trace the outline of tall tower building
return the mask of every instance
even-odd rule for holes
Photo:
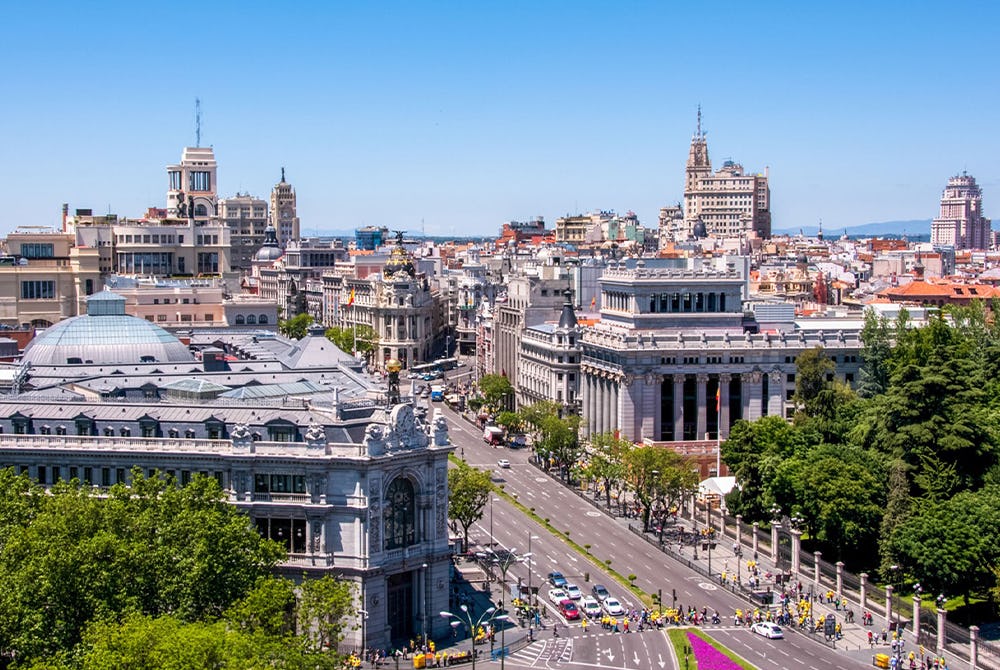
[[[187,147],[183,150],[180,163],[167,166],[168,177],[167,214],[169,218],[192,219],[198,222],[206,222],[217,215],[217,165],[212,148]]]
[[[982,213],[982,190],[977,184],[975,178],[964,173],[949,178],[941,199],[939,217],[932,220],[931,235],[931,244],[952,246],[956,249],[985,249],[989,247],[991,236],[991,220],[984,217]]]
[[[276,230],[280,246],[285,247],[290,240],[300,240],[300,222],[297,216],[295,191],[290,184],[286,182],[284,168],[281,168],[281,181],[272,188],[270,200],[270,214],[272,223]]]
[[[720,170],[713,173],[708,153],[707,142],[701,123],[701,111],[699,106],[696,132],[692,139],[685,174],[684,207],[684,227],[688,236],[708,236],[746,240],[752,237],[769,238],[771,233],[770,196],[768,174],[746,174],[742,165],[730,160],[726,161]]]
[[[232,249],[231,256],[231,270],[243,274],[250,273],[257,249],[264,243],[266,229],[268,225],[268,203],[262,199],[246,194],[237,194],[236,196],[219,200],[220,219],[230,231]]]

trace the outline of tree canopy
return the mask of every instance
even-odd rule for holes
[[[449,517],[457,522],[463,528],[463,552],[468,552],[469,530],[473,523],[482,518],[484,509],[493,488],[489,472],[474,468],[462,462],[448,471],[449,492],[448,513]]]
[[[298,340],[306,336],[309,327],[314,321],[313,317],[307,313],[301,313],[288,319],[279,321],[279,332],[289,338]]]
[[[379,343],[378,334],[370,326],[363,324],[358,324],[346,327],[330,327],[325,332],[325,337],[343,351],[352,354],[356,351],[368,359],[378,349]]]

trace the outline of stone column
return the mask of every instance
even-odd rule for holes
[[[802,531],[796,528],[791,528],[791,567],[790,572],[797,580],[801,569],[801,539]]]
[[[736,538],[736,542],[738,546],[742,546],[742,515],[737,513],[736,518],[735,530]]]
[[[686,379],[686,375],[682,374],[673,374],[674,390],[673,396],[674,408],[674,440],[679,441],[683,440],[683,429],[684,425],[683,406],[684,383]]]
[[[706,439],[707,427],[707,387],[708,375],[704,373],[700,373],[696,375],[696,405],[697,409],[696,440],[702,440]]]
[[[913,620],[912,630],[913,640],[915,645],[919,645],[920,627],[920,619],[921,599],[919,594],[913,594],[912,614]]]
[[[838,600],[842,599],[843,589],[843,577],[844,565],[843,561],[836,561],[836,582],[835,593]]]
[[[759,522],[753,522],[752,527],[753,532],[752,539],[752,547],[753,555],[755,560],[758,553],[759,547],[759,537],[758,539]]]
[[[775,564],[776,568],[779,560],[779,533],[780,523],[777,519],[771,521],[771,553],[770,557]]]
[[[730,399],[729,394],[730,384],[732,377],[730,373],[723,373],[719,375],[719,398],[718,427],[718,433],[721,439],[726,439],[729,435],[730,411]]]
[[[867,608],[867,584],[868,574],[863,572],[859,574],[860,584],[860,607],[863,613]]]
[[[741,415],[744,419],[751,420],[749,412],[750,404],[750,386],[752,382],[752,373],[748,372],[740,373],[741,383],[740,387],[741,395]]]
[[[946,610],[939,608],[937,610],[937,649],[936,649],[938,656],[943,655],[945,648],[945,634]]]
[[[818,551],[814,551],[814,586],[815,584],[817,594],[818,594],[820,585],[820,563],[822,552]]]
[[[719,518],[720,519],[719,526],[720,538],[726,538],[726,517],[727,511],[724,505],[724,500],[723,503],[720,507],[720,511]]]
[[[978,649],[979,627],[975,625],[969,627],[970,637],[970,670],[977,670],[978,662]]]
[[[893,586],[888,584],[885,588],[885,598],[886,620],[886,627],[888,628],[892,618],[892,606]]]
[[[618,431],[621,429],[620,418],[620,394],[621,386],[618,378],[610,380],[612,401],[610,409],[610,422],[612,431]],[[628,436],[634,439],[635,436]]]
[[[779,370],[774,370],[769,373],[768,396],[766,400],[768,408],[768,415],[784,417],[784,383],[785,375]]]

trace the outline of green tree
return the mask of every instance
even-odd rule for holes
[[[189,485],[179,489],[172,481],[145,477],[135,469],[131,486],[115,485],[105,499],[89,488],[61,482],[47,496],[26,496],[35,510],[2,530],[7,538],[0,550],[0,649],[9,650],[25,661],[69,649],[79,642],[84,627],[95,618],[117,617],[131,611],[155,616],[168,613],[186,621],[216,617],[249,592],[260,577],[268,574],[284,553],[277,544],[261,538],[244,514],[224,500],[220,487],[213,478],[196,476]],[[0,482],[22,491],[24,482],[5,474]],[[0,500],[10,494],[10,489],[0,492]]]
[[[313,322],[312,316],[307,313],[302,313],[287,319],[279,321],[279,330],[282,334],[291,339],[301,339],[305,337],[309,327]]]
[[[835,372],[835,365],[826,354],[822,347],[818,346],[802,352],[796,359],[796,388],[794,396],[794,401],[808,417],[816,416],[820,411],[821,394],[830,387],[827,377]]]
[[[319,579],[307,579],[301,584],[298,608],[298,622],[300,635],[304,640],[307,650],[318,652],[322,652],[328,649],[335,649],[343,638],[348,622],[348,616],[354,613],[353,600],[353,589],[349,582],[338,580],[329,574]]]
[[[371,356],[378,349],[379,343],[378,334],[369,326],[365,324],[359,324],[346,327],[330,327],[325,332],[325,337],[336,345],[342,351],[353,354],[355,350],[361,355],[370,360]]]
[[[771,488],[775,503],[786,513],[804,519],[809,535],[821,543],[826,554],[837,559],[870,557],[877,549],[878,532],[885,505],[885,479],[882,465],[876,456],[855,447],[820,445],[801,455],[788,458],[779,465]],[[854,552],[851,556],[843,555],[848,548]]]
[[[242,599],[233,604],[225,614],[226,620],[242,630],[273,636],[282,636],[294,633],[296,618],[296,596],[294,583],[286,578],[266,577],[258,580],[254,589]]]
[[[536,444],[536,450],[540,455],[547,456],[553,459],[559,467],[562,478],[567,481],[569,477],[570,469],[575,463],[580,453],[579,433],[580,417],[575,415],[571,415],[564,417],[550,415],[541,420],[539,428],[539,438]]]
[[[992,486],[978,491],[963,491],[948,499],[918,501],[911,515],[897,527],[890,539],[891,552],[906,575],[919,582],[927,591],[961,595],[967,600],[974,594],[985,594],[995,582],[995,576],[1000,557],[1000,490]]]
[[[721,456],[739,485],[726,497],[727,507],[732,514],[741,514],[748,523],[755,521],[764,522],[769,520],[769,510],[774,501],[771,485],[780,462],[807,448],[800,432],[779,416],[766,416],[754,422],[739,421],[734,424],[729,436],[721,445]]]
[[[589,461],[586,472],[588,476],[593,478],[603,486],[607,506],[610,507],[612,490],[621,488],[625,475],[624,457],[633,446],[631,442],[617,437],[611,432],[597,434],[591,435],[589,449]]]
[[[507,398],[513,393],[513,388],[510,381],[505,375],[489,374],[481,377],[478,383],[480,391],[489,406],[496,410],[505,407]]]
[[[858,393],[861,397],[869,398],[884,393],[888,387],[892,344],[892,329],[887,318],[883,316],[878,316],[874,310],[868,309],[865,313],[865,324],[860,335],[863,345],[860,355],[861,363],[859,376]]]
[[[695,490],[698,484],[697,477],[690,462],[672,450],[653,446],[637,446],[624,454],[626,476],[642,509],[643,528],[648,530],[651,516],[654,506],[663,510],[668,509],[671,503],[679,501],[682,496]]]
[[[468,552],[469,530],[474,523],[482,518],[484,509],[493,488],[489,473],[469,466],[461,462],[457,467],[450,469],[448,473],[449,494],[448,511],[449,517],[458,523],[463,528],[463,552]]]
[[[508,411],[503,411],[498,414],[495,420],[496,425],[502,427],[509,433],[518,433],[522,427],[523,421],[519,413]]]

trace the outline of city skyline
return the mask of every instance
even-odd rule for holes
[[[220,197],[246,192],[265,199],[285,168],[296,191],[303,233],[375,225],[437,235],[495,234],[502,222],[543,216],[550,228],[559,216],[598,209],[635,210],[644,226],[655,227],[659,207],[677,204],[683,196],[685,160],[700,103],[713,167],[733,158],[751,172],[770,171],[774,230],[823,225],[831,231],[874,221],[934,218],[946,180],[966,169],[983,188],[984,214],[992,217],[1000,185],[994,115],[998,95],[988,40],[998,9],[962,4],[946,11],[930,3],[813,7],[795,3],[751,4],[719,3],[710,8],[637,3],[609,6],[596,3],[509,3],[493,6],[388,3],[380,6],[204,7],[190,18],[124,3],[9,7],[0,50],[8,63],[8,104],[0,111],[9,159],[2,165],[9,203],[3,233],[22,225],[58,225],[61,204],[138,218],[149,206],[166,206],[166,165],[177,162],[184,146],[195,146],[195,97],[202,100],[201,144],[216,151]],[[960,45],[960,56],[946,55],[935,44]]]

